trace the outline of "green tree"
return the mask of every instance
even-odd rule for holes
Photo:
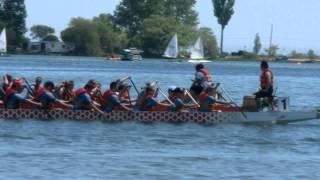
[[[8,47],[9,51],[13,50],[17,47],[21,46],[25,38],[24,39],[24,34],[27,30],[26,27],[25,20],[27,16],[24,0],[2,0],[0,3],[1,4],[0,11],[0,21],[4,23],[4,27],[7,29]]]
[[[60,39],[56,36],[51,34],[52,35],[49,35],[42,39],[43,41],[47,41],[58,42],[59,40]]]
[[[163,15],[166,16],[171,17],[175,17],[177,22],[178,22],[184,25],[191,26],[197,26],[198,24],[198,14],[194,9],[194,8],[196,4],[196,0],[166,0],[168,1],[164,1],[163,0],[165,9]]]
[[[269,57],[271,58],[275,58],[277,55],[277,51],[278,53],[279,47],[276,45],[272,45],[270,48],[266,49],[265,50]]]
[[[35,25],[30,28],[31,32],[31,35],[33,39],[37,39],[42,41],[45,38],[50,35],[54,34],[55,32],[54,28],[44,25]]]
[[[315,50],[310,49],[307,53],[308,58],[311,60],[313,60],[317,57],[314,51]]]
[[[141,41],[138,37],[141,32],[143,22],[152,16],[175,17],[177,23],[189,26],[196,26],[198,23],[198,13],[192,8],[196,5],[196,0],[122,0],[116,9],[114,17],[116,24],[124,28],[128,31],[129,38],[133,39],[135,43]]]
[[[142,48],[147,56],[155,56],[160,57],[163,53],[171,37],[177,32],[179,28],[177,25],[176,19],[174,17],[152,16],[151,17],[145,20],[142,25],[142,32],[140,37],[139,37],[143,43]]]
[[[262,44],[261,43],[259,34],[257,33],[255,37],[254,43],[253,52],[255,55],[258,55],[262,47]]]
[[[234,11],[233,7],[235,3],[235,0],[212,0],[214,8],[214,15],[217,17],[218,21],[218,22],[221,26],[221,32],[220,53],[223,54],[223,48],[224,34],[224,30],[231,18],[234,13]]]
[[[121,31],[121,29],[117,28],[113,23],[111,15],[107,14],[100,14],[100,15],[91,19],[75,18],[70,21],[69,27],[62,31],[61,36],[62,40],[67,43],[75,45],[74,54],[77,55],[101,55],[110,54],[116,52],[116,53],[127,46],[127,39],[126,34]]]
[[[122,0],[118,6],[117,7],[114,16],[116,24],[120,25],[120,26],[125,28],[128,32],[130,37],[132,37],[136,35],[139,31],[144,20],[148,18],[152,15],[162,15],[163,9],[164,9],[163,4],[163,0]]]
[[[202,38],[204,47],[204,51],[205,57],[208,57],[214,59],[217,57],[218,53],[218,49],[216,37],[214,33],[211,28],[205,27],[203,27],[199,29],[199,33],[201,38]]]
[[[61,37],[64,42],[74,45],[75,47],[74,51],[75,55],[100,55],[102,51],[100,45],[98,30],[97,26],[90,20],[82,18],[75,18],[73,19],[72,19],[68,28],[61,32]]]
[[[113,53],[117,53],[127,46],[128,42],[126,34],[123,32],[113,24],[113,17],[109,14],[101,14],[98,16],[93,18],[93,23],[95,23],[98,29],[99,38],[101,49],[102,49],[104,53],[108,54]]]

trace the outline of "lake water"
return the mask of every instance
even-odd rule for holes
[[[204,126],[193,124],[176,125],[159,123],[152,124],[128,123],[111,124],[99,122],[78,122],[61,120],[56,121],[18,120],[0,120],[0,179],[156,179],[320,179],[320,121],[313,121],[281,126],[276,125],[266,126],[231,125]],[[77,87],[83,86],[88,79],[98,79],[105,90],[111,81],[130,74],[138,86],[142,86],[146,82],[150,80],[157,80],[164,89],[172,85],[184,87],[189,87],[194,74],[194,65],[188,63],[163,61],[150,59],[140,62],[111,62],[98,58],[41,56],[14,56],[6,58],[0,58],[0,76],[9,73],[17,77],[24,76],[31,80],[40,75],[46,80],[51,80],[56,82],[67,79],[75,80]],[[320,64],[302,64],[270,63],[276,78],[277,96],[290,96],[292,110],[312,110],[320,107]],[[240,105],[243,95],[249,95],[257,91],[259,76],[259,62],[214,62],[206,65],[213,75],[214,80],[221,82]]]

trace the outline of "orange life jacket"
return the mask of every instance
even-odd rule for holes
[[[205,77],[208,82],[212,82],[212,77],[207,69],[203,68],[201,69],[200,69],[197,71],[203,73]]]
[[[263,89],[267,88],[269,86],[273,86],[273,74],[271,70],[270,69],[266,69],[264,70],[263,70],[260,76],[260,87]],[[268,84],[268,73],[272,74],[271,75],[271,84]]]

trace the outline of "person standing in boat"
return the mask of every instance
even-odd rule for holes
[[[269,98],[271,99],[273,95],[273,81],[274,77],[272,72],[271,69],[270,69],[267,61],[262,61],[260,66],[262,73],[261,71],[260,80],[260,90],[254,94],[258,100],[258,98]]]
[[[190,89],[193,95],[198,96],[210,85],[213,83],[212,78],[212,77],[209,72],[204,66],[204,65],[200,63],[201,64],[197,64],[195,68],[196,69],[195,78],[193,81],[193,83]]]
[[[97,104],[93,101],[90,95],[92,91],[96,88],[96,83],[91,80],[84,86],[84,87],[77,90],[76,90],[75,94],[74,107],[75,110],[93,110],[102,114],[104,114],[104,112],[99,109]]]
[[[74,107],[73,106],[66,103],[60,100],[55,97],[53,92],[55,88],[55,86],[53,82],[51,81],[47,81],[46,83],[45,81],[44,87],[39,89],[36,93],[35,95],[37,100],[41,103],[44,109],[53,109],[55,104],[61,106],[61,107],[70,109]]]
[[[6,94],[5,101],[4,99],[5,107],[5,108],[10,109],[19,109],[21,103],[28,103],[35,106],[41,106],[41,103],[38,103],[28,99],[22,97],[20,94],[23,92],[24,88],[23,84],[21,80],[14,80],[11,87],[7,89]]]
[[[115,110],[121,110],[130,111],[134,111],[130,108],[126,106],[129,106],[121,102],[117,95],[118,83],[116,82],[112,82],[110,85],[110,89],[106,91],[103,95],[101,99],[101,103],[102,107],[103,108],[105,112],[111,112]]]

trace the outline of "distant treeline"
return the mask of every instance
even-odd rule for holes
[[[218,52],[216,38],[213,32],[210,28],[198,28],[198,14],[194,9],[196,2],[195,0],[155,0],[122,0],[113,14],[101,14],[91,19],[76,18],[72,19],[69,25],[61,34],[61,38],[64,42],[72,44],[75,46],[74,54],[81,55],[98,55],[118,53],[124,48],[131,47],[137,47],[144,51],[145,56],[156,57],[160,57],[163,53],[171,37],[176,33],[178,34],[180,47],[187,48],[194,43],[198,36],[202,36],[204,41],[205,53],[206,57],[215,58]]]
[[[172,36],[177,32],[179,39],[179,46],[183,49],[187,49],[194,43],[198,36],[201,36],[204,42],[205,56],[209,58],[215,58],[218,53],[218,49],[215,34],[211,29],[206,27],[198,28],[198,14],[194,9],[197,0],[121,0],[113,14],[102,14],[98,15],[92,19],[76,18],[71,19],[68,27],[62,31],[60,36],[61,40],[67,43],[72,44],[75,48],[72,53],[76,55],[109,55],[115,53],[119,53],[122,49],[130,47],[136,47],[142,49],[146,56],[156,57],[160,57],[163,53],[167,44]],[[20,47],[21,49],[23,43],[28,42],[24,35],[27,31],[25,24],[26,12],[24,0],[1,0],[0,19],[0,28],[6,27],[8,31],[9,50],[12,51]],[[33,39],[51,41],[59,40],[54,35],[54,29],[45,25],[36,25],[31,28],[31,35]]]

